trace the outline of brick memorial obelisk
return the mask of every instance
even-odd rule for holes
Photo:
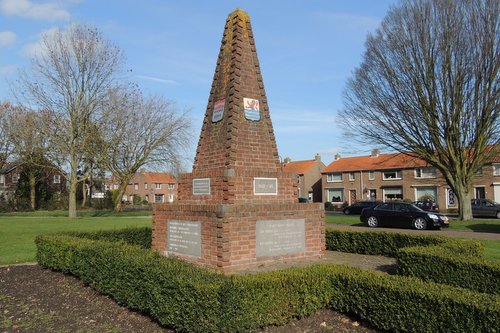
[[[157,204],[154,212],[153,229],[153,248],[165,255],[174,255],[206,267],[219,268],[227,271],[254,267],[280,261],[290,261],[308,259],[319,259],[325,253],[325,236],[324,211],[319,203],[298,203],[296,175],[282,172],[251,26],[248,14],[238,8],[227,19],[207,107],[200,136],[192,173],[182,175],[179,184],[178,202],[171,204]]]

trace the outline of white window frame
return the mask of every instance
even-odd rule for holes
[[[161,189],[161,183],[155,183],[155,189]]]
[[[494,163],[493,165],[492,163],[493,171],[493,176],[500,176],[500,163]]]
[[[337,172],[333,173],[328,173],[327,176],[327,182],[331,183],[334,182],[342,182],[342,172]],[[336,176],[340,175],[340,179],[333,179],[334,175]]]
[[[436,170],[434,167],[430,166],[426,167],[423,167],[415,168],[415,178],[418,179],[423,179],[436,178]],[[430,170],[432,170],[432,172],[426,172],[425,169]]]
[[[385,180],[401,180],[402,178],[402,170],[398,169],[399,170],[390,170],[382,171],[382,179]],[[394,178],[386,177],[386,173],[395,173],[395,177]]]
[[[53,183],[55,184],[59,184],[61,183],[60,179],[61,181],[60,177],[61,178],[59,174],[54,174],[53,177]]]
[[[15,173],[13,173],[12,176],[12,183],[18,183],[19,179],[19,174]]]
[[[134,190],[139,190],[139,184],[138,183],[134,183]]]
[[[2,174],[0,176],[0,184],[5,184],[5,176],[6,175]]]
[[[343,204],[345,199],[344,188],[330,188],[326,189],[326,195],[328,200],[334,204]],[[331,201],[331,199],[329,196],[330,191],[340,191],[341,193],[341,200],[339,201]]]
[[[375,171],[369,171],[368,180],[375,180]]]
[[[156,203],[164,203],[164,194],[155,194],[154,201]],[[161,201],[157,201],[157,197],[161,197]]]
[[[168,189],[172,189],[170,190],[175,189],[175,184],[171,183],[168,184]]]
[[[144,189],[148,189],[148,184],[146,181],[144,184]]]
[[[349,172],[349,181],[354,181],[355,179],[355,172]]]

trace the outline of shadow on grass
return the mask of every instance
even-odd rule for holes
[[[500,233],[500,224],[490,224],[478,223],[476,224],[471,224],[467,226],[467,228],[475,232],[495,233]]]

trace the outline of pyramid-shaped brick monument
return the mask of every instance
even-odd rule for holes
[[[284,173],[280,162],[249,17],[246,12],[238,9],[227,18],[210,94],[200,136],[192,173],[180,175],[178,201],[173,204],[159,204],[155,207],[153,226],[153,248],[165,255],[174,255],[206,267],[218,268],[228,271],[254,267],[280,261],[289,261],[320,258],[324,255],[325,247],[324,212],[320,204],[298,203],[296,174]]]

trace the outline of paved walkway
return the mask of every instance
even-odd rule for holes
[[[500,233],[493,233],[477,232],[470,230],[452,230],[444,228],[440,230],[417,230],[409,229],[387,228],[382,227],[378,228],[373,228],[361,226],[357,226],[334,224],[328,224],[325,226],[329,229],[346,230],[361,231],[384,232],[390,232],[403,233],[414,234],[435,235],[439,235],[448,237],[461,238],[466,238],[486,240],[500,240]]]

